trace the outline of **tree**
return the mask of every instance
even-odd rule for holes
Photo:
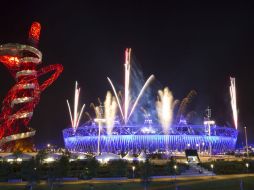
[[[170,161],[166,163],[166,167],[165,168],[166,172],[164,172],[168,174],[166,175],[171,175],[175,174],[174,164],[175,165],[176,165],[176,161],[171,157]]]
[[[9,163],[7,162],[1,162],[0,165],[0,181],[6,181],[8,180],[8,176],[10,175],[12,171],[11,172],[11,167]]]
[[[48,172],[48,183],[50,187],[51,190],[53,190],[53,189],[55,182],[57,182],[61,183],[63,179],[63,177],[67,177],[70,166],[68,157],[64,155],[57,161],[53,162]]]
[[[67,157],[69,160],[71,157],[71,152],[67,150],[66,149],[63,153],[63,156]]]
[[[56,166],[56,176],[59,178],[67,177],[68,173],[70,167],[69,160],[68,156],[64,155],[57,161]]]
[[[56,180],[56,174],[55,170],[56,166],[56,163],[52,163],[51,165],[50,163],[50,166],[48,170],[48,177],[47,175],[48,179],[48,183],[50,188],[50,190],[53,190],[54,184],[54,183]]]
[[[21,175],[23,179],[27,180],[28,184],[28,185],[30,188],[30,190],[32,190],[35,184],[39,182],[38,165],[36,163],[35,159],[33,158],[28,161],[22,163],[21,170]]]
[[[39,164],[41,164],[43,161],[47,156],[47,154],[48,154],[46,149],[43,149],[39,151],[36,156],[36,162]]]
[[[144,190],[147,190],[148,186],[151,181],[152,170],[152,166],[148,159],[147,158],[145,162],[141,164],[140,172],[141,178],[141,182],[144,186]]]
[[[94,158],[91,158],[87,160],[87,161],[88,177],[91,178],[96,177],[97,175],[98,170],[99,166],[99,162]]]
[[[111,176],[116,177],[126,177],[128,172],[128,162],[124,160],[113,160],[108,163],[108,168],[110,171]]]
[[[14,157],[16,161],[17,159],[17,158],[21,157],[22,153],[22,152],[18,150],[12,153],[14,154],[12,154]]]

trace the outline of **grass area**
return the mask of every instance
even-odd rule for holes
[[[179,190],[240,190],[240,182],[242,178],[244,190],[254,190],[254,178],[253,176],[238,178],[232,178],[228,177],[228,179],[215,178],[191,179],[188,180],[184,179],[177,179],[176,182],[172,181],[171,182],[167,181],[159,182],[151,182],[149,185],[148,190],[175,190],[177,185]],[[89,184],[89,181],[84,183],[77,183],[69,184],[55,185],[54,190],[142,190],[144,189],[141,183],[139,182],[112,183],[105,183]],[[0,185],[0,190],[22,190],[27,189],[24,184],[11,184],[5,183]],[[40,184],[35,187],[34,190],[46,190],[51,189],[45,184]]]

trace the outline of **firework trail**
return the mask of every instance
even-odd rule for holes
[[[163,130],[164,134],[167,135],[169,134],[169,129],[172,121],[173,111],[173,97],[172,93],[168,88],[164,88],[163,92],[162,90],[159,90],[158,93],[158,99],[156,103],[156,107],[158,115],[159,121],[161,123]]]
[[[128,119],[128,115],[130,99],[130,94],[129,90],[130,91],[129,87],[130,81],[130,63],[131,49],[128,49],[128,47],[125,51],[125,65],[124,63],[125,69],[125,84],[124,101],[124,121],[126,125]]]
[[[97,98],[99,105],[102,105],[102,103],[99,97]]]
[[[107,78],[111,86],[117,101],[118,106],[122,116],[124,123],[127,124],[127,123],[135,109],[137,105],[139,100],[147,87],[154,78],[154,77],[152,74],[145,83],[140,92],[138,96],[134,102],[134,103],[131,108],[130,105],[131,98],[130,93],[130,77],[131,67],[130,63],[131,57],[131,49],[129,48],[127,48],[125,52],[125,65],[124,63],[125,69],[125,78],[124,97],[124,106],[121,105],[120,100],[120,99],[112,82],[108,76]]]
[[[95,121],[101,125],[103,122],[103,114],[101,110],[100,106],[95,106],[94,109],[96,116]]]
[[[89,118],[88,122],[92,121],[93,120],[89,113],[87,112],[85,112],[85,115]]]
[[[186,110],[187,106],[191,103],[192,99],[197,95],[197,92],[195,90],[191,90],[185,98],[181,101],[178,112],[176,118],[176,122],[180,122],[179,121],[181,117],[181,116],[185,116],[186,112]]]
[[[114,86],[112,82],[108,76],[107,78],[111,86],[116,97],[117,103],[121,114],[124,119],[123,109],[122,111],[122,106],[121,106],[118,94],[117,94]]]
[[[147,110],[143,107],[140,108],[141,110],[145,115],[148,114]]]
[[[149,85],[155,77],[153,76],[155,75],[151,75],[147,80],[141,90],[133,105],[128,117],[127,120],[128,121],[136,107],[139,100],[143,94],[145,90]]]
[[[238,127],[238,121],[237,106],[236,95],[236,91],[235,78],[231,77],[230,78],[230,87],[229,87],[231,99],[231,106],[233,114],[234,123],[236,130]]]
[[[109,91],[108,91],[106,95],[106,98],[104,104],[105,113],[104,116],[105,114],[105,119],[107,130],[107,134],[110,135],[112,134],[112,132],[114,125],[115,117],[117,109],[117,103],[115,97],[113,97]]]
[[[192,119],[198,114],[194,111],[191,111],[187,113],[185,118],[187,123],[192,121]]]
[[[71,119],[71,123],[74,133],[75,133],[79,125],[80,119],[82,115],[85,105],[84,103],[83,105],[80,112],[78,110],[79,98],[80,92],[80,88],[78,88],[78,84],[76,80],[75,86],[74,103],[74,109],[72,113],[68,99],[67,102],[67,104],[69,112],[70,117]]]

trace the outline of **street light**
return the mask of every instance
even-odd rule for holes
[[[245,165],[247,169],[247,173],[248,173],[249,163],[246,163]]]
[[[203,150],[203,154],[204,156],[205,149],[204,145],[206,144],[203,142],[202,143],[202,148],[203,146],[202,150],[203,148],[202,152]]]
[[[174,165],[173,168],[174,168],[175,180],[176,182],[176,175],[177,165]]]
[[[97,151],[98,156],[100,153],[100,148],[101,134],[101,126],[104,121],[105,124],[106,120],[103,118],[101,118],[102,113],[99,112],[99,118],[95,118],[94,121],[94,122],[98,123],[98,136]]]
[[[212,170],[212,177],[214,173],[214,172],[213,168],[214,170],[214,165],[212,163],[210,166]]]
[[[135,176],[134,175],[135,170],[135,166],[132,166],[133,176],[133,180]]]
[[[200,149],[200,145],[198,144],[196,144],[197,150],[199,153],[200,155],[201,150]]]

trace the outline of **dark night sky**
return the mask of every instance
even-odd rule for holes
[[[72,1],[58,2],[46,0],[32,3],[24,1],[15,2],[1,6],[0,15],[0,43],[17,42],[25,42],[31,22],[38,21],[42,24],[42,29],[40,41],[40,49],[43,53],[43,66],[58,63],[64,64],[64,71],[57,81],[41,94],[41,100],[35,111],[30,125],[37,130],[36,143],[53,142],[63,145],[61,130],[68,126],[70,122],[67,111],[66,98],[73,98],[74,81],[78,80],[82,90],[82,96],[81,101],[88,105],[99,97],[104,98],[106,91],[111,88],[106,80],[107,75],[119,83],[123,82],[123,52],[126,47],[131,47],[138,62],[141,66],[146,77],[153,73],[163,86],[169,86],[176,98],[183,98],[192,88],[198,92],[193,109],[197,110],[201,116],[208,105],[212,108],[215,120],[222,125],[232,122],[228,88],[230,75],[236,77],[238,97],[240,132],[244,124],[248,127],[249,135],[254,141],[254,83],[254,13],[252,5],[233,1],[229,4],[220,4],[210,3],[198,4],[191,1],[187,3],[180,1],[176,3],[169,1],[164,3],[144,1],[120,1],[112,3],[108,1],[103,3],[92,1],[82,1],[74,3]],[[0,65],[0,78],[1,84],[0,97],[1,101],[14,81],[3,65]]]

